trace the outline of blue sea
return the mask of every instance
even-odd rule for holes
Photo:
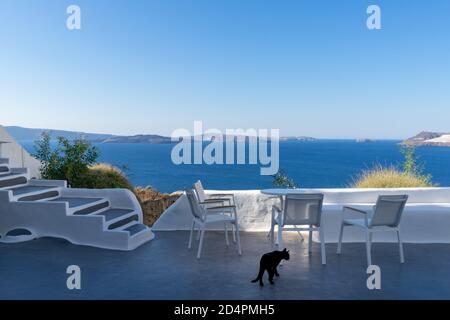
[[[151,186],[163,192],[171,192],[189,187],[200,178],[207,189],[260,189],[272,187],[272,176],[260,176],[260,165],[174,165],[171,160],[171,152],[173,145],[165,144],[95,144],[99,149],[101,154],[99,161],[110,163],[121,168],[126,167],[125,172],[135,186]],[[380,141],[364,143],[358,143],[352,140],[319,140],[311,142],[280,142],[280,167],[301,187],[347,187],[362,170],[370,168],[377,164],[388,165],[401,165],[402,159],[398,145],[399,141]],[[430,147],[419,147],[416,152],[424,166],[425,172],[433,175],[433,182],[443,186],[450,186],[450,148]],[[21,142],[28,151],[34,152],[33,142]]]

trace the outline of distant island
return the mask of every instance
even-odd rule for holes
[[[82,138],[91,142],[102,143],[140,143],[157,144],[172,143],[171,138],[153,134],[144,135],[142,134],[130,136],[122,136],[110,134],[106,134],[90,133],[75,131],[44,129],[27,128],[16,126],[5,126],[4,128],[18,141],[35,141],[41,139],[42,133],[48,132],[53,140],[60,136],[71,140]]]
[[[287,137],[280,137],[280,141],[306,141],[310,142],[318,140],[317,139],[312,137],[304,136],[289,136]]]
[[[355,142],[360,143],[369,143],[376,142],[376,140],[367,138],[360,138],[355,140],[357,141]]]
[[[149,134],[151,135],[147,135],[139,134],[141,135],[127,136],[113,136],[102,141],[100,142],[105,143],[138,143],[159,144],[163,144],[172,143],[171,139],[172,138],[163,136]]]
[[[423,131],[413,137],[407,139],[402,142],[404,144],[416,146],[433,146],[446,147],[450,147],[450,133],[443,133],[431,132]]]
[[[60,130],[27,128],[16,126],[5,126],[4,128],[18,141],[35,141],[41,139],[42,133],[48,132],[53,140],[61,136],[70,140],[73,140],[81,138],[96,143],[118,143],[163,144],[177,143],[179,141],[172,141],[170,137],[153,134],[140,134],[129,136],[124,136],[109,134],[88,133],[84,132]],[[318,139],[306,136],[290,136],[286,137],[280,137],[280,141],[315,141]],[[218,139],[224,139],[227,137],[223,136]],[[234,140],[239,137],[234,136]],[[191,137],[195,140],[197,137]]]

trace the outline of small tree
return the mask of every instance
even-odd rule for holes
[[[35,148],[36,152],[34,156],[41,161],[41,166],[40,171],[42,178],[47,179],[63,179],[64,177],[61,173],[62,169],[61,166],[62,160],[60,154],[52,150],[50,140],[51,142],[50,134],[43,132],[40,141],[35,141]]]
[[[293,188],[298,188],[298,186],[296,182],[286,174],[284,170],[280,169],[276,174],[271,177],[273,177],[273,181],[272,183],[274,187]]]
[[[404,156],[403,168],[403,172],[417,177],[422,180],[431,183],[432,175],[425,175],[423,172],[425,167],[423,163],[419,163],[419,158],[416,154],[416,150],[415,146],[411,145],[404,144],[400,146],[400,153]]]
[[[403,166],[403,171],[408,173],[415,174],[422,172],[417,163],[418,162],[418,158],[415,152],[415,147],[411,145],[404,144],[400,146],[400,153],[403,155],[404,159]]]
[[[72,187],[77,187],[82,185],[82,178],[89,170],[89,166],[95,164],[99,154],[98,150],[87,141],[82,139],[77,139],[72,142],[63,137],[58,137],[56,147],[52,150],[51,143],[51,139],[49,133],[42,133],[42,139],[34,144],[36,150],[35,157],[41,161],[41,176],[45,179],[58,179],[67,180]]]

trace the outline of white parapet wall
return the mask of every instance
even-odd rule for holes
[[[14,139],[5,129],[5,128],[0,125],[0,142],[5,142],[0,144],[0,158],[9,158],[9,164],[11,168],[15,167],[19,168],[27,167],[31,178],[39,178],[40,176],[39,169],[41,165],[39,161],[33,157],[17,142]]]
[[[372,209],[379,195],[400,194],[406,194],[410,196],[402,218],[401,225],[402,236],[405,242],[414,243],[450,243],[450,188],[418,188],[396,189],[303,189],[302,192],[324,193],[323,222],[325,229],[325,242],[337,242],[340,224],[343,217],[343,205],[349,205],[368,210]],[[220,193],[234,193],[240,226],[242,231],[268,231],[270,227],[271,208],[273,204],[279,205],[279,199],[262,194],[260,190],[226,191],[220,190]],[[189,230],[192,222],[192,218],[189,205],[186,196],[181,196],[172,206],[167,209],[155,223],[152,229],[158,231]],[[360,242],[365,241],[364,231],[356,228],[347,228],[344,237],[344,242]],[[374,241],[389,242],[396,241],[395,233],[384,233],[374,234]],[[360,218],[359,216],[345,213],[345,218]],[[222,225],[211,226],[211,229],[222,230]],[[216,193],[219,191],[207,191],[207,193]]]

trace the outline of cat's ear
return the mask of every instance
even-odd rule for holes
[[[283,251],[286,252],[287,252],[287,249],[285,247]]]

